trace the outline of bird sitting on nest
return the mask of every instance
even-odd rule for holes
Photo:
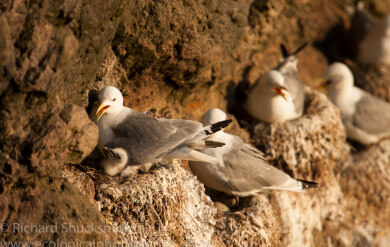
[[[245,102],[244,108],[253,118],[270,123],[279,122],[283,122],[298,118],[303,114],[304,106],[304,94],[303,85],[299,78],[297,68],[298,59],[296,58],[296,54],[302,50],[307,44],[306,42],[293,53],[289,54],[282,44],[281,46],[284,59],[281,63],[272,70],[265,73],[264,76],[260,77],[250,89]]]
[[[343,63],[336,62],[330,65],[325,74],[322,85],[327,87],[327,97],[339,108],[343,123],[346,130],[347,137],[364,145],[374,144],[385,138],[390,138],[390,104],[385,101],[374,96],[359,88],[354,86],[354,78],[350,69]]]
[[[349,12],[353,12],[350,29],[348,33],[348,47],[352,56],[356,58],[358,62],[364,65],[390,64],[390,15],[383,16],[381,20],[376,21],[364,7],[364,1],[357,1],[355,8]]]
[[[189,120],[177,119],[154,118],[148,115],[123,106],[123,97],[120,91],[116,87],[109,86],[102,89],[98,92],[98,107],[96,111],[97,121],[99,132],[98,148],[104,157],[101,163],[106,173],[112,176],[119,174],[126,176],[132,174],[136,167],[148,167],[150,164],[162,161],[170,161],[173,159],[179,159],[200,161],[212,163],[218,163],[217,159],[198,151],[199,149],[219,147],[225,144],[223,143],[210,141],[205,139],[210,135],[221,130],[230,124],[232,120],[226,120],[204,127],[201,123]],[[128,166],[130,168],[125,171]]]

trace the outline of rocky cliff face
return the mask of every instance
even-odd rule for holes
[[[361,245],[386,246],[390,237],[387,208],[389,198],[388,177],[390,151],[388,141],[365,150],[349,151],[337,111],[322,95],[309,91],[305,118],[295,122],[267,126],[247,122],[238,115],[242,128],[236,123],[229,131],[252,141],[274,159],[274,164],[295,177],[316,180],[321,187],[304,195],[280,192],[260,196],[254,204],[238,211],[217,215],[214,206],[195,177],[175,163],[158,166],[149,173],[126,179],[106,177],[91,164],[79,164],[93,149],[97,141],[97,128],[89,119],[83,108],[88,90],[110,84],[119,87],[125,95],[125,104],[137,110],[157,109],[159,115],[198,120],[203,112],[212,107],[229,108],[236,106],[231,89],[240,82],[254,82],[262,72],[275,66],[280,57],[279,44],[284,43],[291,51],[306,41],[312,44],[298,55],[300,76],[307,85],[314,85],[313,78],[322,75],[328,60],[339,59],[345,56],[343,31],[350,24],[344,7],[353,1],[283,1],[279,0],[257,1],[125,1],[115,0],[93,1],[0,1],[0,221],[3,225],[0,240],[13,241],[125,241],[159,245],[213,245],[218,246],[283,245],[300,246]],[[390,3],[386,1],[367,1],[371,12],[378,16],[390,12]],[[102,231],[73,229],[69,226],[106,226]],[[388,97],[383,90],[376,95]],[[379,75],[387,75],[381,67]]]

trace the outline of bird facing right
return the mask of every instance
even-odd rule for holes
[[[250,196],[266,190],[282,190],[300,192],[304,192],[304,188],[317,187],[316,183],[304,181],[299,181],[292,178],[289,175],[269,164],[265,158],[263,153],[254,147],[244,142],[240,137],[229,134],[222,130],[211,135],[208,139],[217,142],[225,142],[224,146],[211,149],[203,149],[202,152],[217,159],[219,163],[215,164],[204,162],[190,161],[189,164],[191,169],[201,182],[210,188],[230,195],[242,197]],[[204,126],[226,119],[226,113],[217,108],[212,108],[202,116],[202,122]]]
[[[339,109],[346,131],[347,137],[364,145],[374,144],[385,138],[390,137],[390,104],[385,101],[378,98],[357,87],[354,86],[354,79],[351,70],[343,63],[336,62],[330,65],[324,77],[327,90],[327,96]]]

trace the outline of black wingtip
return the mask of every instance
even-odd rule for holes
[[[206,140],[205,143],[206,147],[213,148],[221,147],[225,145],[225,143],[221,142],[214,141],[208,140]]]
[[[232,121],[232,119],[226,119],[228,120],[224,120],[216,123],[211,126],[212,128],[212,130],[218,131],[222,129],[227,127]]]
[[[302,188],[304,189],[313,188],[318,188],[319,186],[319,184],[315,182],[303,180],[297,179],[298,182],[299,180],[302,184]]]
[[[102,149],[102,153],[105,158],[114,158],[115,154],[113,150],[107,147],[103,147]]]
[[[219,131],[228,126],[232,121],[232,119],[227,119],[229,120],[224,120],[211,125],[210,128],[210,130],[205,130],[206,134],[209,135]]]
[[[280,47],[283,58],[287,58],[289,55],[289,53],[286,48],[284,44],[281,44]]]
[[[304,43],[294,51],[291,55],[296,55],[305,48],[308,44],[308,42],[306,42]]]

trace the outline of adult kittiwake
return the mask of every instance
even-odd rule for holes
[[[154,118],[148,115],[123,106],[123,96],[117,88],[108,86],[98,92],[98,98],[99,106],[96,112],[99,131],[98,147],[106,158],[102,163],[105,170],[108,166],[115,167],[135,166],[163,161],[169,161],[173,159],[178,159],[202,161],[213,163],[217,163],[216,159],[196,150],[211,147],[217,147],[225,144],[206,140],[208,136],[228,126],[231,120],[226,120],[204,127],[201,123],[190,120],[176,119]],[[106,155],[112,151],[113,155]],[[120,154],[115,156],[119,149]],[[107,153],[107,149],[112,150]]]
[[[252,87],[249,92],[244,106],[245,110],[253,117],[259,120],[271,123],[276,122],[283,122],[298,118],[302,115],[304,108],[304,94],[303,85],[299,78],[297,66],[298,60],[295,55],[307,45],[305,44],[298,49],[292,54],[289,56],[282,45],[284,60],[272,70],[265,73],[264,76],[260,77]]]
[[[330,65],[326,72],[324,79],[327,90],[327,96],[339,109],[346,131],[348,138],[359,142],[362,144],[367,145],[379,142],[381,139],[390,137],[390,103],[378,98],[359,88],[354,86],[354,79],[351,70],[343,63],[336,62]]]
[[[211,135],[208,139],[217,142],[224,142],[226,145],[212,149],[203,149],[202,152],[217,159],[219,163],[215,164],[208,162],[190,161],[189,164],[191,169],[201,182],[210,188],[231,195],[242,197],[254,195],[267,190],[282,190],[298,192],[304,192],[304,188],[317,187],[317,183],[292,179],[289,175],[269,164],[265,158],[263,153],[254,147],[244,142],[240,137],[229,134],[222,130]],[[217,108],[212,108],[202,116],[202,122],[205,126],[225,120],[226,116],[225,112]]]

